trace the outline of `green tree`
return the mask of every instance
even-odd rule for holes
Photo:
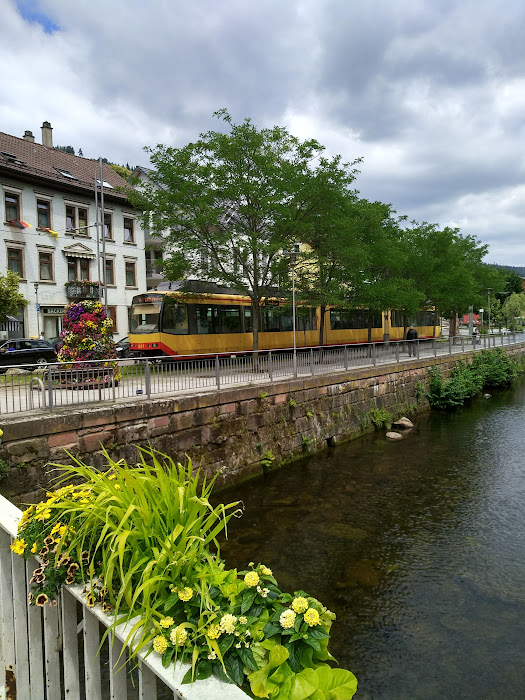
[[[470,304],[479,309],[485,303],[488,286],[496,291],[503,288],[503,280],[501,274],[492,266],[482,263],[489,247],[479,242],[474,236],[463,236],[458,229],[447,227],[441,229],[435,224],[412,222],[411,227],[404,232],[409,251],[407,274],[413,279],[418,290],[423,293],[425,306],[435,308],[436,312],[450,319],[450,335],[458,335],[456,323],[457,316],[467,311]]]
[[[16,315],[29,303],[20,292],[19,287],[19,278],[17,274],[8,270],[5,276],[0,275],[0,323],[4,323],[6,319],[7,315]]]
[[[516,319],[522,317],[525,311],[525,293],[512,293],[504,302],[502,308],[502,313],[508,327],[511,327],[514,332],[516,329]]]
[[[109,166],[110,167],[118,174],[124,179],[127,180],[130,176],[132,171],[127,168],[124,166],[110,163]]]
[[[161,145],[148,149],[154,171],[140,192],[130,191],[128,195],[131,202],[143,209],[154,234],[169,230],[167,244],[173,255],[164,268],[172,279],[183,279],[191,269],[192,275],[228,286],[250,297],[252,309],[253,349],[257,351],[261,302],[266,297],[275,295],[282,281],[288,279],[290,262],[282,252],[290,249],[294,242],[303,240],[304,234],[320,211],[325,211],[323,198],[327,184],[318,187],[323,171],[335,172],[344,179],[345,171],[349,183],[353,178],[352,170],[335,159],[323,159],[323,147],[315,140],[300,141],[281,127],[259,129],[248,119],[236,125],[224,109],[215,114],[226,123],[227,132],[211,131],[201,135],[198,140],[181,148],[173,148]]]
[[[68,145],[69,146],[55,146],[55,150],[57,150],[70,154],[75,155],[75,150],[72,146]]]

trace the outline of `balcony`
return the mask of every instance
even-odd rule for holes
[[[69,300],[100,299],[100,286],[97,282],[83,281],[65,282],[66,295]]]

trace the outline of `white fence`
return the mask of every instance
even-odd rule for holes
[[[29,583],[33,570],[39,565],[36,559],[26,561],[10,549],[22,512],[0,495],[0,658],[2,662],[2,676],[0,680],[0,700],[163,700],[167,699],[202,700],[246,700],[247,695],[236,686],[224,684],[214,677],[183,686],[181,681],[189,666],[178,664],[165,669],[157,653],[139,654],[138,664],[130,671],[128,666],[121,668],[126,655],[126,649],[118,662],[126,635],[125,626],[116,627],[115,636],[99,648],[101,637],[113,620],[98,608],[87,607],[81,586],[64,586],[57,606],[42,609],[28,604]]]
[[[76,369],[68,369],[67,365],[53,364],[44,369],[29,372],[30,366],[14,367],[16,373],[0,374],[0,414],[13,414],[36,410],[52,411],[57,408],[73,405],[164,396],[182,393],[277,381],[363,367],[386,364],[408,359],[457,354],[463,352],[510,345],[525,341],[525,333],[516,334],[432,339],[378,343],[299,348],[295,354],[288,349],[245,353],[228,356],[193,356],[182,361],[175,358],[145,358],[121,361],[116,371],[104,367],[102,362],[76,363]]]

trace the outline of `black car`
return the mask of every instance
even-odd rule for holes
[[[8,366],[23,365],[46,366],[48,363],[56,361],[56,355],[55,350],[51,344],[46,340],[40,339],[27,339],[23,338],[6,341],[0,347],[0,371],[4,371]]]
[[[116,353],[118,358],[126,358],[130,356],[129,345],[129,340],[128,336],[125,337],[116,342]]]

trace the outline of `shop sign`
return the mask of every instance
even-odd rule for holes
[[[63,315],[64,313],[64,307],[42,307],[42,310],[43,314],[50,315]]]

